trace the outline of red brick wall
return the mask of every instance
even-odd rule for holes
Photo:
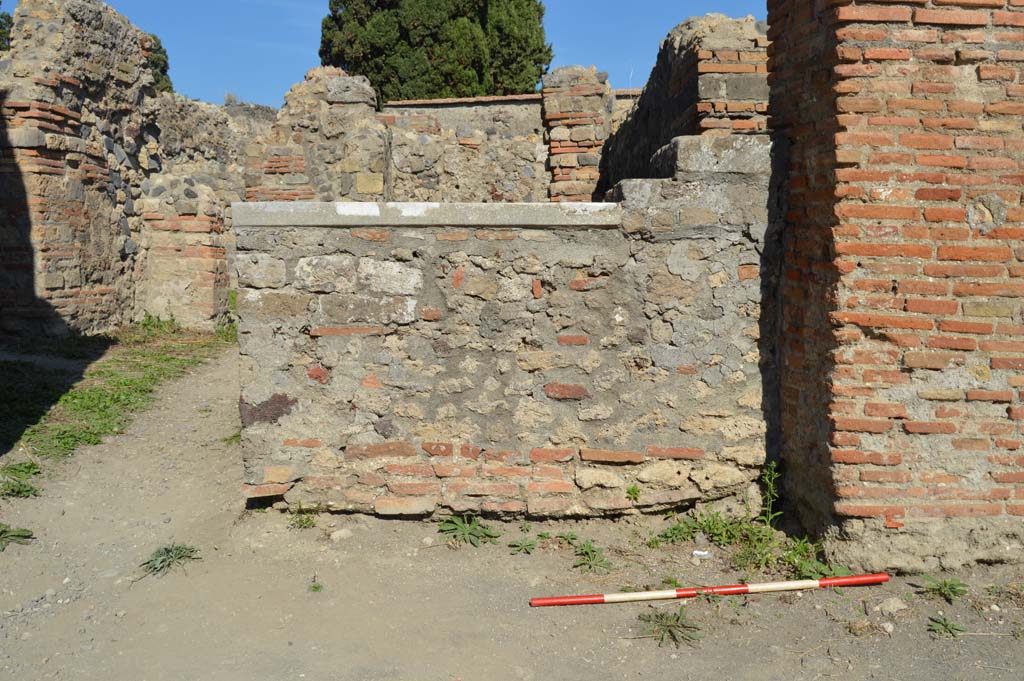
[[[1024,511],[1024,456],[1020,454],[1024,364],[1024,278],[1024,211],[1021,207],[1024,95],[1024,0],[922,0],[903,2],[801,2],[769,1],[773,58],[773,126],[779,138],[792,142],[783,292],[783,443],[791,475],[790,485],[807,523],[821,527],[834,516],[853,529],[880,529],[890,546],[901,545],[896,535],[936,526],[983,527],[995,537],[1004,528],[1019,535]],[[991,555],[993,541],[972,542],[972,558]],[[965,529],[953,543],[967,542]]]
[[[705,86],[704,92],[699,91],[693,110],[687,112],[687,134],[741,134],[762,133],[766,132],[768,102],[741,96],[735,92],[730,96],[726,85],[727,97],[712,96],[709,91],[714,89]],[[689,76],[698,81],[708,75],[723,76],[761,74],[762,83],[767,74],[767,55],[768,39],[758,38],[745,49],[700,49],[692,54],[696,68]]]

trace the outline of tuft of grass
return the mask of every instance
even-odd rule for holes
[[[215,335],[223,342],[229,344],[235,344],[238,340],[238,324],[232,321],[224,322],[217,325],[215,331]]]
[[[239,445],[241,441],[241,430],[238,430],[233,434],[227,437],[222,440],[225,444],[232,445],[232,446]]]
[[[928,631],[937,637],[950,638],[956,639],[963,633],[967,631],[965,627],[948,619],[945,615],[929,618]]]
[[[919,592],[933,598],[940,598],[951,604],[957,599],[967,594],[970,586],[957,578],[937,580],[929,576],[923,576],[924,584]]]
[[[30,543],[34,537],[32,531],[24,528],[14,528],[0,522],[0,552],[3,552],[9,544],[15,544],[26,545]]]
[[[188,562],[200,559],[199,551],[195,546],[173,543],[155,550],[147,561],[143,562],[140,566],[144,571],[144,576],[163,576],[176,567],[182,567]]]
[[[307,589],[311,593],[319,593],[324,590],[324,586],[322,582],[318,581],[318,578],[316,574],[314,574],[310,583]]]
[[[443,520],[439,525],[439,533],[447,536],[449,544],[453,546],[467,544],[477,548],[487,543],[496,544],[501,535],[498,531],[487,525],[481,523],[478,517],[471,514],[466,514],[460,517],[456,516]]]
[[[288,523],[290,528],[298,530],[310,529],[315,528],[317,524],[316,517],[313,512],[300,509],[298,511],[291,513]]]
[[[230,289],[228,293],[228,310],[233,314],[237,313],[237,289]]]
[[[592,573],[605,574],[611,571],[613,566],[604,554],[603,549],[594,546],[590,539],[576,545],[575,555],[577,560],[572,566],[588,573]]]
[[[676,544],[693,541],[701,534],[718,547],[733,549],[732,558],[733,566],[741,570],[758,571],[781,569],[798,579],[819,579],[825,577],[849,575],[850,571],[842,566],[832,566],[823,560],[824,556],[822,546],[805,538],[795,539],[787,538],[774,527],[783,513],[776,509],[779,498],[778,482],[780,474],[774,462],[765,467],[761,477],[764,503],[761,512],[757,517],[729,518],[716,511],[699,513],[681,518],[648,541],[648,546],[655,548],[665,544]]]
[[[632,484],[627,488],[626,493],[627,498],[634,504],[639,502],[641,494],[641,488],[636,484]]]
[[[638,619],[646,625],[644,637],[657,639],[660,647],[667,643],[673,643],[678,649],[682,644],[696,645],[702,637],[700,625],[688,619],[685,606],[681,606],[678,612],[652,612],[639,615]]]
[[[27,498],[39,495],[39,489],[29,481],[42,473],[38,465],[31,461],[22,463],[0,466],[0,497]]]
[[[525,539],[510,542],[508,545],[512,550],[511,555],[525,554],[530,555],[537,549],[537,543],[535,540]]]

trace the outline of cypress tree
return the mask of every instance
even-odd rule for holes
[[[159,38],[153,34],[148,34],[151,41],[147,58],[147,65],[154,78],[154,87],[157,92],[174,92],[172,80],[169,76],[169,58],[165,48]]]
[[[544,10],[540,0],[330,0],[330,14],[323,21],[320,55],[323,64],[338,66],[351,73],[367,76],[385,100],[475,96],[532,92],[552,59],[551,47],[546,43],[542,21]]]
[[[6,51],[10,49],[10,33],[13,22],[11,15],[6,12],[0,12],[0,51]]]

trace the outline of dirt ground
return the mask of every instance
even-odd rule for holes
[[[513,557],[505,544],[523,536],[519,524],[495,524],[504,534],[498,545],[458,550],[447,548],[432,524],[340,516],[320,517],[317,529],[293,530],[282,513],[243,511],[239,497],[241,474],[238,447],[224,441],[238,430],[236,356],[229,353],[162,390],[154,408],[139,416],[125,434],[84,450],[51,472],[38,499],[0,501],[0,516],[7,524],[34,529],[39,540],[0,552],[0,678],[126,681],[277,681],[281,680],[370,681],[669,679],[677,681],[804,679],[979,680],[1024,678],[1024,602],[988,594],[986,587],[1023,581],[1022,569],[990,565],[955,575],[971,585],[971,595],[951,605],[915,594],[918,578],[898,578],[884,587],[694,602],[686,610],[705,636],[695,647],[661,647],[646,637],[637,615],[652,611],[648,604],[529,609],[529,597],[611,591],[630,585],[659,587],[667,576],[687,585],[735,582],[739,578],[718,555],[696,562],[690,545],[649,550],[643,542],[666,522],[652,517],[614,523],[533,523],[532,533],[571,531],[604,547],[616,570],[607,576],[589,576],[572,569],[572,552],[555,546]],[[155,549],[171,540],[198,546],[203,559],[162,578],[142,578],[138,566]],[[968,629],[958,640],[935,638],[927,632],[928,618],[941,612]],[[909,608],[892,616],[875,611],[876,606],[896,596]],[[309,591],[314,575],[324,591]],[[670,612],[679,604],[652,606]]]

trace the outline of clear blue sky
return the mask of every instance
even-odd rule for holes
[[[328,0],[106,0],[143,30],[159,34],[169,53],[172,78],[178,91],[191,97],[220,104],[229,91],[243,100],[278,107],[291,84],[301,79],[309,68],[319,65],[320,22],[327,11]],[[749,14],[765,19],[766,0],[547,0],[546,31],[555,52],[554,66],[574,64],[594,65],[608,73],[615,88],[642,87],[653,66],[659,43],[673,27],[689,17],[715,11],[737,17]],[[6,1],[5,10],[15,3]]]

